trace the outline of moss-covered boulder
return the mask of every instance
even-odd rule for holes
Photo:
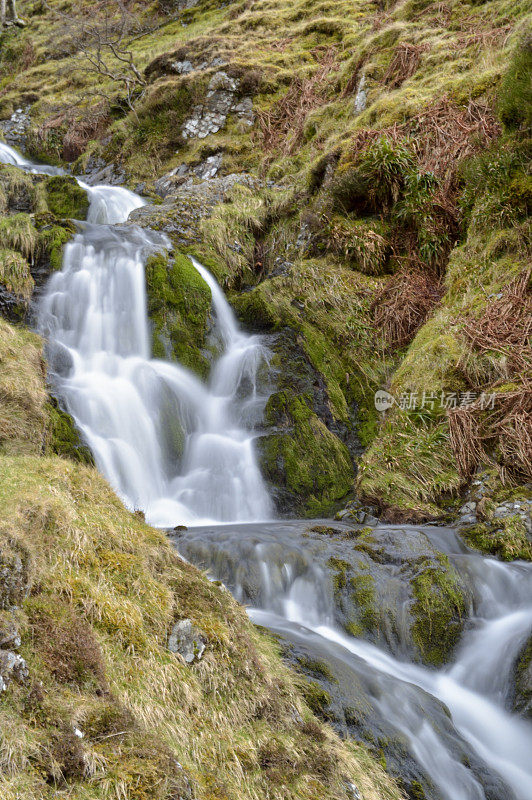
[[[302,396],[291,396],[286,392],[278,392],[271,397],[266,407],[265,420],[273,431],[262,438],[259,445],[260,459],[264,476],[273,486],[281,509],[289,508],[303,514],[316,516],[326,513],[334,502],[345,496],[351,489],[354,479],[354,471],[348,448],[325,425],[311,408],[311,400]]]
[[[165,253],[158,253],[151,256],[146,263],[146,280],[148,300],[148,312],[152,325],[152,350],[154,357],[173,359],[196,372],[201,378],[207,375],[210,365],[207,349],[207,336],[210,323],[211,301],[211,291],[199,274],[188,257],[176,251],[171,258]]]
[[[314,526],[305,533],[305,547],[316,552],[316,557],[325,562],[332,584],[337,622],[351,635],[368,639],[389,650],[400,658],[413,658],[431,666],[440,666],[450,660],[463,628],[470,604],[470,592],[447,556],[439,552],[426,533],[418,528],[348,528],[344,522],[332,527]]]
[[[88,212],[89,202],[86,191],[81,188],[73,177],[67,176],[54,176],[47,179],[44,183],[45,196],[47,205],[51,213],[58,217],[72,219],[85,220]]]

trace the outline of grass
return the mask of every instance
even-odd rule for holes
[[[197,799],[318,798],[346,797],[346,780],[354,781],[368,798],[401,798],[401,794],[361,747],[341,743],[331,730],[315,721],[294,676],[283,664],[273,639],[257,631],[230,595],[180,558],[164,534],[148,527],[139,515],[129,513],[94,468],[66,458],[43,454],[49,437],[41,342],[36,335],[0,321],[0,432],[0,557],[4,575],[0,589],[0,607],[17,622],[30,677],[25,684],[10,683],[0,710],[0,789],[6,800],[55,797],[59,791],[78,799],[128,797],[143,800],[180,796],[192,787]],[[175,620],[190,617],[206,639],[206,653],[198,665],[190,666],[167,649],[167,638]]]
[[[155,177],[183,163],[195,165],[214,152],[223,152],[222,172],[245,171],[274,183],[265,190],[236,187],[196,229],[195,251],[208,260],[246,322],[277,331],[289,326],[314,369],[324,378],[332,417],[348,426],[356,409],[359,440],[368,448],[360,466],[359,491],[393,513],[419,518],[441,514],[463,486],[446,414],[401,414],[394,408],[382,422],[372,406],[375,389],[388,386],[394,393],[487,390],[511,375],[501,353],[473,348],[464,333],[464,323],[480,319],[493,295],[522,273],[530,254],[526,217],[530,210],[526,98],[531,57],[525,0],[469,4],[448,0],[436,5],[411,1],[369,8],[365,0],[315,0],[236,2],[223,7],[204,2],[174,18],[165,15],[158,4],[132,3],[129,36],[135,63],[147,81],[131,111],[119,84],[85,69],[84,57],[73,54],[67,26],[58,38],[56,19],[48,7],[37,9],[23,0],[20,7],[32,22],[23,32],[4,33],[4,43],[16,70],[9,78],[4,66],[0,112],[7,116],[24,95],[33,101],[29,146],[36,155],[54,160],[74,159],[72,132],[78,132],[79,166],[89,154],[120,162],[132,187],[141,179],[150,193]],[[230,116],[221,132],[201,140],[183,140],[179,129],[193,107],[204,103],[209,79],[220,67],[211,66],[213,58],[223,58],[226,70],[241,81],[241,95],[252,97],[257,124],[245,130]],[[65,2],[60,8],[79,22],[89,11],[88,4]],[[171,64],[188,58],[194,66],[192,73],[178,76]],[[363,77],[366,107],[355,111],[354,100]],[[292,264],[285,275],[272,276],[277,258]],[[344,491],[344,470],[328,495],[337,496]],[[317,424],[312,438],[319,443],[322,430]],[[180,354],[192,353],[188,339]],[[190,199],[190,216],[198,210]]]

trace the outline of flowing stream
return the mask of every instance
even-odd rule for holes
[[[512,672],[519,652],[532,630],[532,564],[505,564],[467,551],[450,529],[403,529],[402,536],[422,535],[447,554],[474,593],[474,609],[452,665],[440,670],[428,669],[390,649],[346,634],[337,622],[330,578],[306,540],[309,521],[271,521],[273,509],[256,461],[254,441],[267,397],[260,391],[260,373],[269,358],[261,337],[242,332],[219,286],[204,266],[192,261],[212,294],[212,369],[207,383],[180,365],[152,359],[143,264],[150,253],[170,246],[162,235],[122,223],[145,201],[125,188],[88,185],[79,180],[90,199],[89,215],[65,250],[62,271],[52,274],[39,301],[37,329],[46,337],[50,380],[92,451],[97,465],[130,509],[143,509],[149,522],[164,528],[183,523],[192,527],[174,538],[180,553],[226,583],[238,599],[248,605],[251,619],[274,630],[298,653],[329,663],[336,692],[355,703],[363,693],[376,728],[402,743],[398,773],[407,773],[406,787],[422,786],[426,797],[435,800],[532,800],[532,725],[510,711]],[[29,162],[8,146],[0,143],[0,160],[34,173],[62,174],[61,170]]]

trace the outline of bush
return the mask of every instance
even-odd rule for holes
[[[388,211],[399,200],[407,177],[414,167],[415,157],[412,149],[407,142],[395,142],[387,136],[383,135],[369,145],[354,163],[345,165],[339,168],[338,175],[331,187],[331,192],[336,205],[342,210],[368,212]]]

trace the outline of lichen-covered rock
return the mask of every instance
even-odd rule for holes
[[[210,81],[204,104],[199,104],[194,107],[191,115],[183,125],[182,134],[184,138],[204,138],[209,135],[216,133],[225,126],[228,115],[232,112],[245,126],[252,126],[254,121],[253,105],[251,97],[238,98],[238,93],[240,82],[238,78],[230,76],[224,70],[214,74]]]
[[[205,639],[203,634],[195,627],[190,619],[184,619],[175,623],[168,638],[168,649],[173,653],[181,655],[186,663],[190,664],[200,660],[205,650]]]

